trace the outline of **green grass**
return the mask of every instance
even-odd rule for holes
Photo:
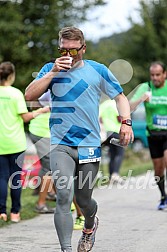
[[[151,160],[149,156],[148,150],[143,150],[143,152],[139,153],[134,153],[130,150],[132,149],[127,149],[125,153],[125,157],[120,171],[120,175],[123,176],[127,176],[129,171],[132,170],[132,176],[136,176],[147,172],[147,170],[152,170],[152,164]],[[38,199],[38,196],[33,196],[32,194],[33,190],[29,188],[27,188],[22,190],[22,203],[21,216],[22,220],[24,220],[33,218],[38,215],[34,210],[35,205]],[[0,228],[6,226],[13,223],[9,220],[10,206],[11,205],[10,201],[10,197],[8,196],[7,204],[8,220],[7,222],[1,221],[0,219]],[[104,176],[108,175],[108,166],[106,165],[102,165],[101,164],[100,169],[103,173]],[[50,207],[54,207],[56,203],[52,202],[47,202],[47,203]]]
[[[30,219],[35,217],[39,215],[39,214],[34,211],[34,209],[38,199],[38,196],[33,196],[32,194],[33,190],[27,187],[27,188],[22,190],[21,203],[22,206],[21,211],[21,219],[24,220]],[[8,220],[9,221],[5,222],[1,220],[0,221],[0,228],[8,225],[11,224],[15,225],[15,223],[12,223],[10,220],[10,214],[11,202],[10,197],[8,192],[7,207]],[[47,204],[47,205],[51,207],[55,207],[55,202],[48,201]]]

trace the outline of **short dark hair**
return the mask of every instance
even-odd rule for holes
[[[75,27],[66,27],[62,28],[59,32],[59,44],[62,38],[70,40],[73,40],[80,41],[82,45],[85,44],[85,41],[83,33],[81,30]]]
[[[150,67],[157,65],[160,65],[162,68],[164,73],[166,70],[166,66],[163,62],[159,61],[155,61],[151,63]]]

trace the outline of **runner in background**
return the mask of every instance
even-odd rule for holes
[[[167,76],[166,71],[166,67],[164,63],[158,61],[152,62],[149,68],[150,76],[150,81],[141,84],[140,86],[134,94],[130,99],[131,111],[134,111],[141,102],[144,102],[145,109],[146,115],[146,122],[147,126],[146,131],[150,153],[154,168],[154,173],[157,184],[160,191],[161,197],[160,202],[158,206],[158,210],[162,210],[167,207],[167,198],[165,190],[165,181],[164,170],[167,165],[167,82],[166,78]]]

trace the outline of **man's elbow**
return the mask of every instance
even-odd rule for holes
[[[34,94],[31,89],[29,90],[30,89],[26,89],[25,92],[24,96],[26,101],[33,101],[35,99]]]
[[[25,95],[24,96],[26,101],[31,101],[31,99],[32,99],[30,94],[28,93],[30,92],[25,92]]]

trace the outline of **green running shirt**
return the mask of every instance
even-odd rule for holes
[[[26,139],[24,129],[24,124],[20,114],[26,113],[28,112],[25,100],[23,95],[21,91],[14,87],[10,86],[0,86],[0,155],[17,153],[20,152],[24,151],[26,148]]]
[[[143,83],[138,89],[131,100],[131,101],[135,101],[139,99],[145,92],[150,91],[151,91],[151,100],[148,102],[144,102],[145,109],[146,113],[146,121],[147,125],[150,130],[158,130],[156,131],[163,130],[167,130],[167,79],[164,86],[160,88],[156,88],[153,84],[154,83],[150,82],[150,88],[148,84],[149,83]]]

